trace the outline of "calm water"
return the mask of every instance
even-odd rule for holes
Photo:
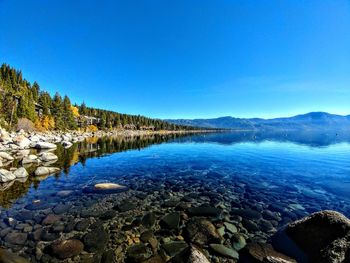
[[[347,137],[333,133],[317,134],[307,133],[292,134],[221,133],[180,137],[165,137],[157,136],[138,138],[116,138],[92,139],[68,149],[59,148],[56,152],[60,157],[59,161],[53,165],[62,167],[63,171],[58,175],[45,178],[36,178],[32,177],[25,182],[16,182],[0,193],[1,217],[19,217],[23,210],[33,211],[33,201],[40,200],[45,204],[43,211],[58,204],[69,204],[69,210],[63,212],[75,218],[83,217],[82,211],[99,202],[117,202],[124,199],[135,200],[140,210],[139,217],[148,211],[157,211],[160,215],[170,210],[182,201],[189,206],[211,205],[222,208],[227,214],[222,216],[234,221],[239,214],[243,219],[243,226],[248,230],[245,234],[246,239],[268,240],[269,236],[278,228],[288,222],[322,209],[333,209],[350,216],[350,144]],[[99,182],[111,182],[126,185],[131,189],[127,192],[110,195],[93,194],[89,195],[83,193],[83,188]],[[36,209],[33,221],[39,212],[43,216],[48,213]],[[257,218],[251,211],[262,214],[263,218]],[[21,246],[10,246],[13,250],[21,250]]]

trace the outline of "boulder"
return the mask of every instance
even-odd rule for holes
[[[0,157],[5,160],[9,161],[13,161],[14,159],[14,157],[13,157],[9,154],[5,152],[0,152]]]
[[[50,152],[45,152],[40,155],[40,159],[44,162],[48,162],[53,161],[58,159],[58,157],[54,154]]]
[[[36,155],[30,154],[32,155],[29,155],[23,158],[22,161],[23,166],[24,164],[28,164],[32,163],[37,162],[38,157]]]
[[[50,167],[40,166],[42,167],[38,167],[35,171],[35,175],[38,176],[40,176],[47,175],[59,172],[60,170],[59,168],[55,167]]]
[[[326,211],[317,212],[300,220],[291,223],[274,235],[273,239],[273,244],[276,249],[294,258],[299,262],[317,262],[321,263],[350,262],[350,220],[343,215],[335,211]]]
[[[29,139],[22,135],[18,135],[20,136],[15,137],[13,140],[14,143],[18,146],[23,149],[29,147],[31,143],[31,141]]]
[[[47,142],[38,142],[36,143],[34,148],[39,149],[53,149],[57,148],[56,144],[51,143]]]
[[[26,178],[28,175],[28,173],[24,167],[21,167],[17,169],[13,172],[13,175],[17,178]]]
[[[84,193],[100,193],[107,194],[123,192],[129,189],[128,188],[128,187],[118,184],[114,183],[98,183],[91,187],[85,187],[83,190]]]
[[[186,237],[190,242],[191,242],[198,245],[206,245],[210,243],[220,243],[221,239],[222,239],[215,227],[211,222],[206,219],[200,218],[194,218],[188,221],[185,231]]]
[[[54,256],[60,259],[64,259],[73,257],[78,255],[83,251],[84,247],[83,243],[80,241],[76,239],[68,239],[70,240],[65,240],[53,242],[50,247],[51,253]]]
[[[16,177],[12,172],[11,172],[5,169],[0,169],[0,182],[3,183],[11,181],[17,178]]]

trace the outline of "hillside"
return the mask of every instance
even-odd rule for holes
[[[332,114],[324,112],[312,112],[306,114],[283,118],[266,119],[254,118],[244,118],[224,117],[209,119],[170,119],[166,121],[179,125],[187,125],[195,127],[204,127],[225,129],[246,130],[319,130],[350,130],[350,115],[345,116]]]
[[[62,130],[89,129],[93,130],[100,129],[117,129],[140,130],[175,130],[192,129],[192,128],[138,115],[129,115],[97,108],[89,107],[83,103],[80,105],[73,105],[69,97],[67,96],[62,97],[58,92],[53,96],[41,89],[37,82],[31,83],[22,77],[22,72],[4,63],[0,69],[0,126],[8,128],[28,128],[42,131],[49,130]]]

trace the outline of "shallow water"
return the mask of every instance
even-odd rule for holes
[[[223,221],[235,223],[247,241],[268,241],[270,236],[283,225],[313,212],[326,209],[336,210],[350,217],[350,145],[348,135],[341,135],[330,132],[322,134],[304,133],[220,133],[178,137],[172,136],[168,137],[156,136],[137,138],[113,138],[91,139],[86,142],[75,145],[69,149],[58,148],[56,152],[60,158],[54,166],[62,167],[63,171],[59,174],[45,178],[30,177],[26,182],[16,182],[0,193],[1,219],[12,217],[18,220],[17,224],[24,223],[42,228],[41,220],[58,204],[67,205],[67,209],[63,209],[61,222],[64,226],[84,218],[90,218],[92,223],[104,212],[113,208],[117,204],[130,200],[138,206],[118,214],[118,220],[109,220],[107,228],[116,223],[117,232],[107,247],[119,251],[121,262],[129,245],[140,242],[136,239],[143,229],[124,229],[130,224],[150,211],[156,212],[157,221],[166,213],[177,210],[186,213],[188,207],[207,205],[220,208],[223,212],[215,222],[218,228]],[[36,255],[38,246],[42,251],[48,243],[40,238],[32,242],[29,237],[31,232],[36,231],[34,227],[28,230],[28,240],[23,244],[11,244],[5,240],[5,235],[1,237],[1,245],[18,252],[39,262],[41,257]],[[83,189],[99,182],[110,182],[122,184],[130,188],[127,192],[115,194],[84,194]],[[182,234],[181,225],[186,226],[186,214],[181,220],[180,229],[170,233],[157,232],[156,236],[159,241],[163,238],[178,239]],[[70,237],[70,231],[52,230],[52,225],[48,232],[58,233],[54,238]],[[81,239],[87,230],[74,232]],[[31,215],[27,218],[22,218],[23,211],[30,211]],[[152,254],[163,254],[162,246]],[[25,232],[20,228],[12,226],[13,231]],[[36,200],[40,200],[41,206],[35,207]],[[87,215],[87,211],[99,211]],[[9,228],[3,222],[2,229]],[[219,257],[214,260],[221,262]]]

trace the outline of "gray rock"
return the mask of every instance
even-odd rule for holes
[[[48,175],[56,173],[60,171],[60,169],[56,167],[49,167],[42,166],[38,167],[35,171],[35,175],[38,176]]]
[[[29,260],[26,259],[13,253],[2,248],[0,248],[0,262],[3,263],[29,263]]]
[[[0,169],[0,182],[5,183],[3,182],[8,182],[13,180],[16,179],[16,176],[11,172],[5,169]]]
[[[45,152],[40,155],[40,159],[44,162],[48,162],[53,161],[58,159],[58,157],[54,154],[50,152]]]
[[[17,169],[13,172],[14,177],[15,175],[16,177],[17,178],[24,178],[28,177],[28,173],[26,169],[23,167],[21,167]]]
[[[211,243],[218,243],[220,242],[222,238],[217,231],[214,225],[209,221],[205,219],[201,218],[193,218],[187,222],[187,225],[185,231],[186,236],[189,241],[195,244],[200,245],[205,245]]]
[[[227,247],[221,244],[209,244],[210,248],[218,254],[222,256],[234,259],[238,259],[239,257],[239,256],[236,250]]]
[[[5,238],[5,241],[11,244],[18,245],[24,245],[26,243],[28,235],[26,234],[28,233],[13,232],[11,232],[7,234]]]
[[[142,262],[146,260],[152,256],[152,252],[150,248],[149,248],[145,245],[141,243],[129,247],[127,250],[126,254],[129,261],[134,262]]]
[[[64,259],[73,257],[78,255],[83,251],[84,247],[83,243],[80,241],[76,239],[70,239],[68,240],[56,241],[50,245],[52,255],[60,259]]]
[[[83,241],[85,248],[88,252],[94,252],[94,253],[98,252],[102,252],[106,245],[109,239],[109,237],[108,233],[104,230],[102,226],[101,226],[92,230],[84,236]]]
[[[179,253],[183,250],[187,248],[188,246],[188,244],[186,242],[182,241],[171,241],[173,242],[169,242],[162,245],[162,247],[170,257],[172,257]]]
[[[180,218],[180,213],[178,212],[173,212],[164,216],[160,221],[160,225],[164,228],[170,229],[174,229],[175,230],[179,228]]]

